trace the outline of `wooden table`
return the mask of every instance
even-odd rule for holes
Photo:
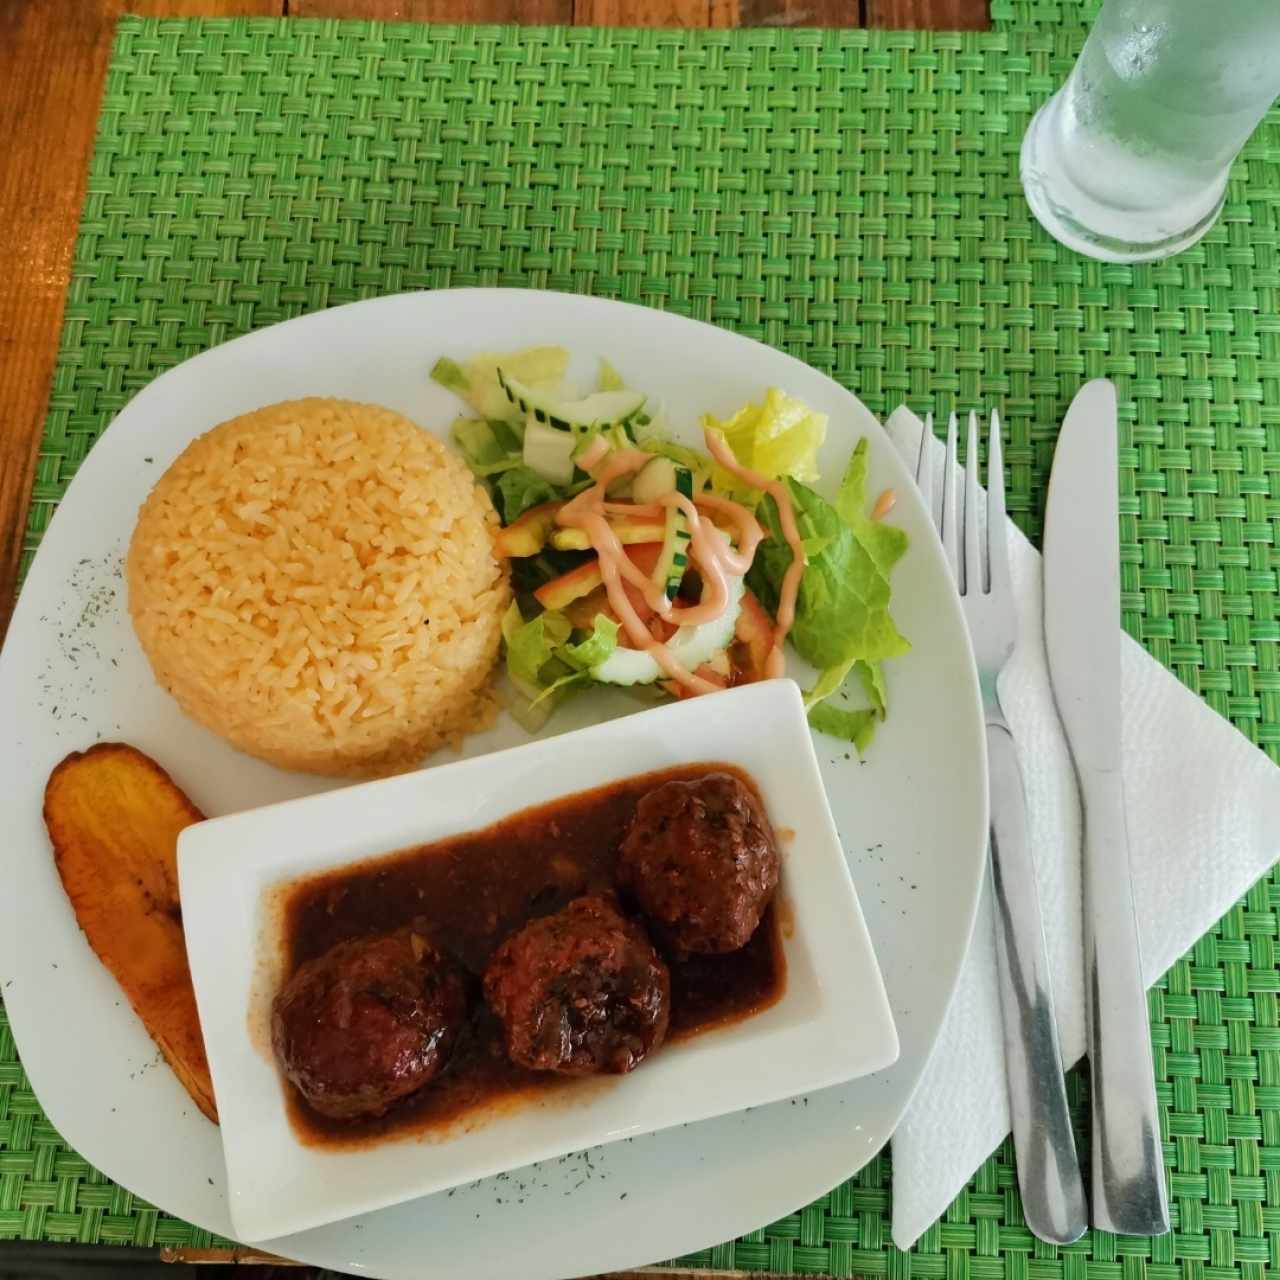
[[[0,131],[5,153],[0,163],[0,240],[6,259],[0,278],[0,603],[0,640],[11,615],[33,471],[43,428],[87,166],[115,20],[125,11],[150,16],[272,15],[628,26],[730,27],[768,25],[925,27],[968,30],[988,26],[988,0],[131,0],[0,0]]]
[[[0,0],[0,133],[6,153],[0,164],[0,243],[5,249],[5,270],[0,275],[0,609],[0,640],[11,615],[34,466],[44,423],[86,173],[114,24],[124,12],[153,16],[300,16],[425,21],[509,22],[623,26],[727,27],[771,25],[835,27],[862,26],[979,29],[989,25],[988,0],[131,0]],[[0,1265],[47,1263],[30,1274],[101,1275],[105,1250],[17,1244],[0,1247]],[[240,1264],[235,1273],[245,1279],[277,1273],[252,1251],[159,1250],[140,1252],[127,1261],[113,1248],[109,1256],[145,1275],[155,1262]],[[648,1280],[665,1273],[651,1269],[630,1275]],[[732,1280],[723,1272],[706,1274],[716,1280]]]

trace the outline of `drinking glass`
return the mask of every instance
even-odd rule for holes
[[[1034,216],[1057,240],[1087,255],[1105,260],[1133,262],[1167,257],[1196,242],[1213,223],[1222,207],[1231,162],[1280,91],[1280,0],[1106,0],[1066,85],[1039,110],[1028,131],[1021,150],[1021,177]]]

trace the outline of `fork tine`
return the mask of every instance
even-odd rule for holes
[[[960,582],[959,552],[960,524],[956,476],[957,456],[957,415],[953,410],[949,417],[944,466],[941,523],[941,536],[948,565],[958,586]]]
[[[915,477],[918,490],[930,519],[936,526],[938,522],[938,514],[935,508],[933,488],[933,471],[931,446],[933,438],[933,415],[930,411],[926,416],[917,457]]]
[[[1010,577],[1001,434],[1000,424],[997,412],[993,409],[991,417],[988,451],[987,502],[987,553],[989,588],[994,597],[1008,593]]]
[[[977,414],[972,410],[969,415],[966,446],[963,552],[964,568],[962,594],[984,593],[983,566],[985,548],[980,544],[978,512],[980,499]]]

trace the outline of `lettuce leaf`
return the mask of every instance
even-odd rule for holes
[[[769,388],[762,404],[749,403],[727,420],[722,421],[705,414],[702,419],[704,429],[716,431],[721,435],[741,464],[771,479],[787,476],[803,483],[818,479],[817,453],[825,438],[828,418],[777,388]],[[760,495],[742,486],[741,480],[719,467],[712,467],[712,485],[715,490],[753,505]]]
[[[562,673],[556,672],[547,677],[546,668],[554,660],[557,647],[568,640],[572,629],[568,619],[556,612],[544,612],[529,621],[524,620],[517,605],[513,602],[504,616],[502,626],[506,647],[507,670],[510,678],[526,691],[540,692]]]
[[[561,495],[561,491],[530,468],[521,463],[506,470],[494,478],[492,488],[503,524],[509,525],[530,508],[555,499]]]
[[[822,550],[808,554],[807,568],[800,582],[795,623],[789,637],[800,656],[821,670],[858,661],[877,661],[907,652],[910,646],[897,630],[889,611],[890,585],[873,558],[832,506],[804,485],[788,479],[787,487],[806,548],[819,544]],[[776,611],[780,587],[792,554],[782,532],[777,505],[766,496],[758,512],[766,531],[747,582],[771,611]]]
[[[573,628],[567,617],[557,611],[544,611],[526,622],[517,603],[513,603],[504,615],[502,627],[506,648],[507,674],[520,700],[508,709],[531,732],[540,728],[551,708],[575,687],[588,681],[590,668],[605,660],[617,647],[619,627],[615,621],[601,614],[596,616],[591,633],[577,643],[572,640]]]
[[[860,661],[854,663],[854,672],[862,686],[865,694],[879,717],[883,719],[887,711],[887,707],[882,664],[878,661]]]
[[[910,650],[891,617],[888,570],[905,551],[905,536],[881,538],[879,525],[865,516],[865,449],[861,444],[852,457],[839,500],[852,519],[807,487],[790,479],[786,482],[806,552],[806,569],[798,591],[796,617],[789,639],[800,656],[820,670],[817,681],[805,697],[813,727],[853,743],[860,753],[865,751],[886,708],[881,662]],[[747,581],[768,608],[776,611],[782,579],[791,562],[791,551],[782,532],[777,505],[767,496],[757,512],[768,534],[757,553]],[[835,708],[826,700],[843,689],[852,673],[869,705],[855,709]]]
[[[883,717],[885,709],[882,668],[880,663],[854,659],[828,668],[820,672],[814,687],[804,694],[805,707],[812,707],[840,690],[851,673],[856,676],[874,711]]]
[[[805,694],[805,704],[814,713],[809,717],[814,727],[854,743],[861,755],[872,740],[877,722],[885,717],[887,709],[882,665],[879,659],[855,658],[822,670],[813,688]],[[852,452],[836,500],[835,509],[886,580],[891,570],[907,549],[907,536],[901,529],[870,518],[867,514],[867,442],[864,437]],[[869,706],[851,710],[820,704],[842,689],[851,673]]]
[[[893,567],[906,551],[908,540],[906,532],[897,527],[871,518],[867,513],[867,492],[868,442],[864,436],[852,452],[837,496],[836,509],[841,518],[853,531],[855,536],[871,556],[879,570],[887,576]]]
[[[475,474],[483,476],[510,464],[509,452],[503,446],[490,424],[484,420],[468,416],[460,416],[453,421],[450,430],[450,437],[463,454],[469,466]]]
[[[820,673],[815,686],[804,694],[804,702],[809,714],[808,719],[813,728],[854,744],[860,756],[864,755],[873,738],[877,724],[885,718],[886,710],[882,668],[880,662],[855,661],[826,669]],[[871,706],[854,708],[839,708],[827,700],[842,690],[851,672],[861,686]]]
[[[810,709],[822,702],[840,689],[848,675],[856,660],[849,661],[829,667],[819,672],[818,678],[813,688],[803,692],[803,698],[806,709]]]
[[[447,357],[441,357],[435,363],[430,372],[430,377],[440,385],[461,394],[469,389],[469,381],[465,372],[458,363]]]
[[[604,661],[614,652],[618,643],[619,624],[603,614],[596,614],[592,633],[580,643],[563,643],[557,650],[558,655],[571,666],[584,672]]]
[[[874,737],[879,718],[872,709],[847,710],[835,707],[827,701],[810,710],[808,718],[811,727],[822,732],[853,744],[860,757],[865,755]]]

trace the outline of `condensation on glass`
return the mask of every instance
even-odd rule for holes
[[[1140,261],[1166,257],[1196,242],[1213,223],[1222,207],[1231,163],[1280,91],[1280,0],[1106,0],[1068,81],[1033,119],[1021,149],[1021,174],[1026,196],[1037,219],[1060,241],[1092,257],[1114,261]]]

